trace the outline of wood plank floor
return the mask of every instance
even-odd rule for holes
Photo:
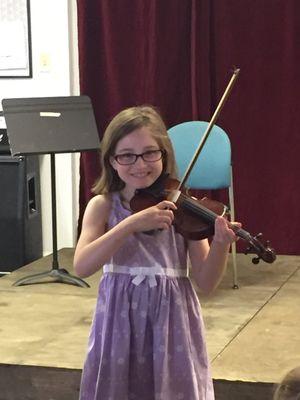
[[[239,290],[232,290],[232,274],[230,262],[227,273],[220,286],[212,296],[206,297],[199,294],[206,326],[206,334],[217,400],[253,399],[257,400],[270,399],[274,383],[278,382],[284,373],[300,363],[300,320],[299,316],[300,302],[299,290],[300,278],[300,256],[280,256],[272,266],[262,263],[256,266],[251,263],[251,257],[238,254]],[[11,285],[20,278],[51,269],[52,256],[50,255],[15,271],[9,275],[0,278],[0,400],[74,400],[78,398],[81,370],[84,360],[88,335],[97,294],[100,273],[85,280],[91,288],[83,288],[67,284],[48,282],[16,287]],[[59,253],[59,265],[72,273],[73,249],[61,249]]]

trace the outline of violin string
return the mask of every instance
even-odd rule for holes
[[[208,219],[212,221],[216,220],[217,214],[208,209],[200,204],[199,203],[199,202],[181,193],[180,198],[182,197],[183,199],[183,206],[184,206],[194,212],[199,214],[199,209],[201,210],[201,214]]]
[[[197,201],[183,194],[181,194],[180,199],[182,196],[183,200],[183,206],[184,206],[194,212],[199,214],[199,208],[201,211],[201,215],[205,217],[209,220],[214,222],[218,215],[212,211],[203,206]],[[241,228],[238,227],[228,221],[226,221],[228,227],[232,229],[238,236],[245,240],[249,242],[254,240],[250,233]]]
[[[257,255],[265,261],[269,263],[273,262],[277,258],[273,250],[269,248],[265,248],[261,242],[257,238],[252,236],[249,232],[241,228],[236,226],[228,221],[226,221],[228,226],[233,229],[237,236],[238,236],[247,242]],[[201,215],[214,222],[218,215],[212,211],[205,207],[201,205],[198,201],[191,198],[181,193],[180,198],[182,200],[182,204],[185,208],[195,212],[195,213],[199,215],[199,208],[201,211]]]

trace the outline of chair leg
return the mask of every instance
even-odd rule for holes
[[[238,289],[239,288],[238,283],[237,270],[236,253],[236,244],[234,241],[231,246],[232,259],[233,265],[233,284],[232,288],[234,289]]]
[[[231,246],[232,257],[233,267],[233,289],[237,289],[239,288],[238,283],[237,264],[236,259],[236,244],[234,241]],[[231,184],[229,188],[228,189],[229,196],[230,216],[230,220],[231,222],[235,221],[235,213],[234,202],[233,185],[233,181],[232,166],[231,168]]]

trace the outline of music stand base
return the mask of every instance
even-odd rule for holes
[[[49,277],[53,279],[53,282],[57,282],[71,284],[82,287],[90,287],[86,282],[81,279],[70,274],[67,270],[62,268],[54,269],[48,271],[28,276],[20,279],[13,284],[13,286],[20,286],[24,285],[31,284],[43,283],[44,279]]]

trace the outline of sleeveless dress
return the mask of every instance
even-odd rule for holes
[[[105,265],[99,287],[99,291],[90,334],[86,359],[82,375],[80,394],[80,400],[214,400],[214,394],[204,336],[204,329],[199,301],[187,275],[187,251],[185,241],[173,228],[150,235],[143,233],[137,233],[128,237],[125,244],[114,254],[109,263]],[[113,193],[108,228],[113,227],[132,213],[122,206],[119,193]]]

